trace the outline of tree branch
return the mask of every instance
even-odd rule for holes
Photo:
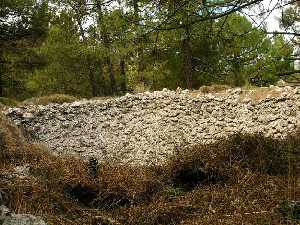
[[[204,16],[206,17],[201,17],[192,21],[188,24],[182,24],[178,26],[162,28],[161,25],[158,26],[153,29],[154,31],[157,30],[172,30],[181,29],[187,26],[188,26],[201,22],[209,20],[213,20],[221,18],[227,16],[231,14],[239,11],[243,9],[252,5],[257,4],[263,1],[264,0],[253,0],[247,3],[243,4],[242,4],[227,11],[219,14]]]
[[[276,74],[277,76],[281,76],[282,77],[291,75],[295,74],[300,73],[300,70],[293,70],[295,71],[281,72]]]
[[[281,32],[274,31],[276,32],[265,32],[268,34],[275,34],[273,35],[280,34],[287,35],[300,36],[300,33],[294,32],[285,32],[279,31]]]

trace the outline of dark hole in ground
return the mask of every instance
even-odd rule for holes
[[[173,174],[172,182],[175,187],[179,187],[187,191],[193,190],[192,189],[199,185],[204,185],[221,183],[226,181],[227,177],[220,174],[219,172],[212,169],[206,169],[203,167],[196,164],[193,164],[176,171],[174,175]]]
[[[73,185],[67,184],[64,188],[64,193],[67,197],[78,200],[81,203],[86,206],[91,206],[91,204],[97,197],[99,192],[100,191],[96,189],[98,188],[83,186],[81,184],[77,184]]]
[[[95,187],[82,186],[81,184],[71,185],[67,184],[64,188],[64,194],[68,197],[77,200],[84,205],[89,207],[105,209],[112,209],[120,207],[125,207],[131,205],[133,201],[129,198],[126,195],[126,194],[114,192],[105,191],[101,191]]]

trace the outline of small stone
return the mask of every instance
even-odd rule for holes
[[[24,113],[23,116],[23,118],[29,120],[34,118],[33,114],[31,113]]]
[[[285,81],[281,79],[281,80],[278,81],[277,84],[278,87],[282,87],[286,86],[286,82]]]
[[[71,103],[70,107],[76,108],[81,106],[82,104],[82,103],[78,101],[74,101],[76,102]]]
[[[9,216],[9,215],[11,212],[12,211],[5,206],[4,205],[0,205],[0,218],[5,216]]]
[[[179,87],[177,87],[176,91],[177,93],[181,93],[182,89]]]

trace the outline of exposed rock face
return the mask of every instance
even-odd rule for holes
[[[23,124],[26,130],[30,132],[35,140],[45,144],[52,150],[57,153],[77,154],[87,157],[94,157],[98,159],[119,160],[128,163],[142,163],[159,162],[172,152],[177,145],[187,145],[211,142],[238,132],[254,133],[260,132],[267,136],[282,137],[296,129],[300,123],[300,97],[298,89],[282,88],[282,95],[275,97],[269,97],[256,103],[246,98],[240,99],[241,89],[229,89],[224,97],[209,94],[205,95],[193,96],[187,91],[173,91],[165,90],[157,92],[132,95],[128,94],[120,98],[106,101],[83,101],[72,103],[66,103],[61,105],[55,104],[44,106],[27,106],[23,108],[12,108],[6,113],[18,124]]]

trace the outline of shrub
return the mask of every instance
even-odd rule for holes
[[[285,139],[274,139],[270,137],[265,137],[261,134],[251,135],[241,135],[241,134],[233,136],[231,139],[227,140],[224,144],[230,153],[228,160],[233,161],[238,164],[243,169],[249,169],[254,172],[258,172],[267,174],[272,175],[289,175],[291,168],[299,166],[299,151],[300,141],[299,130],[296,133],[292,135]]]
[[[26,151],[24,150],[28,147],[27,146],[25,139],[22,135],[19,129],[5,118],[5,116],[0,113],[0,168],[6,164],[9,164],[19,160],[23,160],[23,157]]]
[[[76,97],[62,94],[53,94],[53,95],[38,97],[32,98],[24,101],[23,104],[27,104],[42,105],[46,105],[52,103],[62,104],[63,103],[70,103],[78,100]]]
[[[102,207],[109,208],[118,206],[133,205],[143,202],[149,201],[152,197],[154,195],[160,191],[164,185],[162,177],[157,176],[156,172],[150,168],[139,166],[120,166],[102,165],[98,175],[99,179],[98,181],[101,186],[101,191],[98,196],[97,201],[98,207]]]
[[[198,89],[203,93],[216,93],[224,91],[231,88],[230,86],[226,85],[217,85],[205,86],[206,85],[202,86]]]
[[[0,103],[6,106],[14,107],[19,105],[19,102],[15,100],[10,98],[0,97]]]
[[[283,201],[276,210],[288,219],[296,220],[300,221],[300,202],[298,201],[289,201],[285,200],[287,201]]]
[[[0,174],[11,171],[18,165],[26,165],[30,167],[28,176],[24,179],[14,179],[7,181],[0,179],[0,189],[10,194],[8,198],[8,207],[18,213],[27,213],[45,216],[49,225],[59,224],[63,225],[80,224],[148,225],[201,224],[280,224],[285,217],[298,216],[298,208],[293,206],[293,214],[286,214],[284,204],[279,214],[274,210],[278,205],[286,200],[291,192],[296,200],[300,195],[300,190],[289,185],[294,178],[299,178],[298,168],[299,164],[299,133],[284,140],[275,140],[258,135],[237,135],[209,145],[198,145],[188,148],[179,148],[166,164],[154,166],[112,165],[102,162],[92,175],[89,171],[88,162],[74,157],[52,155],[45,149],[37,145],[26,143],[18,129],[2,116],[0,122]]]

